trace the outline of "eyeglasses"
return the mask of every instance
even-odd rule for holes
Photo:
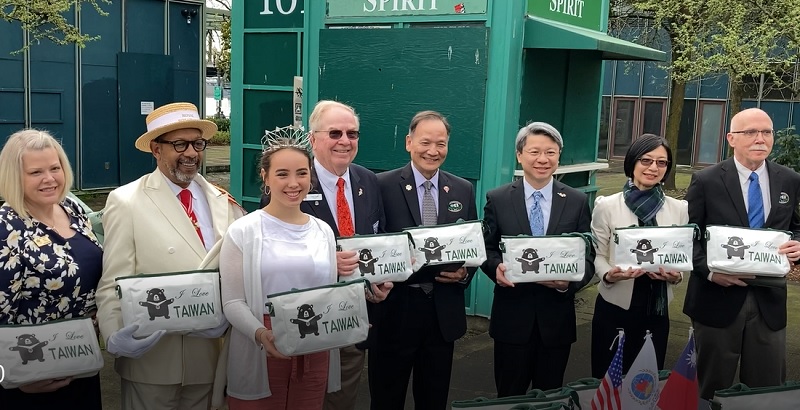
[[[756,137],[758,133],[760,133],[765,137],[769,137],[773,136],[774,130],[770,129],[761,130],[751,129],[747,129],[749,130],[737,131],[731,131],[732,134],[743,134],[748,137],[752,138]]]
[[[354,140],[359,139],[360,131],[354,130],[349,131],[345,131],[334,129],[335,130],[319,131],[314,132],[324,132],[328,133],[329,137],[336,140],[340,139],[345,133],[349,140]]]
[[[208,141],[204,139],[199,139],[192,141],[179,140],[173,141],[166,141],[156,140],[156,142],[161,143],[168,144],[172,145],[176,152],[180,153],[185,152],[191,144],[196,152],[201,152],[205,150],[207,146]]]
[[[656,160],[649,158],[639,158],[638,160],[642,165],[646,167],[650,167],[655,161],[657,168],[665,168],[669,165],[669,161],[661,159],[660,160]]]

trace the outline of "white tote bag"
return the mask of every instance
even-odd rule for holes
[[[37,381],[69,377],[81,378],[94,376],[103,367],[104,363],[97,336],[91,318],[80,318],[51,321],[43,324],[0,326],[0,363],[4,367],[5,378],[0,384],[3,388],[10,389]]]
[[[446,264],[452,262],[464,262],[464,267],[479,267],[487,258],[485,249],[482,225],[482,221],[476,221],[458,222],[449,224],[415,227],[405,229],[411,236],[414,248],[414,261],[413,270],[417,271],[426,265]]]
[[[800,382],[796,381],[787,381],[784,385],[771,387],[751,388],[743,384],[737,384],[728,389],[722,390],[717,390],[711,403],[711,408],[715,410],[750,410],[754,409],[773,410],[792,410],[797,409],[800,404]]]
[[[659,272],[659,268],[669,271],[687,272],[693,270],[693,240],[697,231],[696,225],[675,225],[671,226],[645,226],[623,227],[615,228],[613,236],[615,241],[614,262],[616,266],[624,270],[629,268],[640,269],[651,272]]]
[[[756,229],[737,227],[708,225],[705,232],[707,265],[710,272],[730,274],[748,274],[762,276],[783,277],[790,271],[791,267],[786,255],[777,253],[778,247],[791,239],[790,233],[784,231],[768,229]]]
[[[343,237],[337,238],[337,246],[338,250],[356,251],[358,256],[358,268],[357,272],[371,283],[379,284],[390,281],[395,282],[403,282],[412,275],[412,251],[409,234],[402,232],[398,233],[366,235],[357,235],[350,237]]]
[[[285,356],[295,356],[324,351],[359,343],[367,339],[369,324],[364,287],[369,288],[369,282],[362,278],[347,282],[342,282],[330,285],[269,295],[267,305],[270,314],[275,347]]]
[[[536,237],[528,236],[501,236],[500,248],[503,254],[503,262],[506,268],[505,277],[513,283],[550,281],[554,280],[573,281],[581,281],[585,273],[586,255],[587,249],[591,244],[590,239],[582,233],[572,233],[568,234]]]
[[[160,329],[173,333],[185,333],[214,328],[222,324],[224,319],[221,303],[219,271],[215,270],[199,270],[193,271],[158,274],[136,275],[117,278],[117,294],[120,300],[124,326],[138,323],[139,327],[134,336],[145,337]]]

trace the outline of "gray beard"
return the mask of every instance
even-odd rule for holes
[[[191,183],[194,179],[197,174],[196,172],[191,174],[189,174],[183,173],[174,168],[170,170],[170,174],[178,180],[184,183]]]

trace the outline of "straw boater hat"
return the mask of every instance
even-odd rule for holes
[[[136,140],[135,147],[141,151],[146,152],[151,152],[150,146],[150,142],[155,139],[164,134],[174,130],[190,128],[199,129],[202,135],[202,138],[207,140],[211,138],[218,129],[215,123],[207,120],[201,119],[198,113],[196,106],[190,103],[172,103],[160,107],[152,112],[146,117],[147,131]]]

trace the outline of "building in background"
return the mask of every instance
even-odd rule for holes
[[[100,5],[109,14],[103,17],[90,7],[74,10],[67,16],[69,22],[79,27],[82,32],[101,36],[99,40],[88,42],[85,47],[55,45],[48,41],[43,41],[20,53],[12,54],[26,43],[28,34],[17,24],[0,21],[0,117],[0,138],[4,138],[17,130],[28,127],[47,129],[60,140],[76,172],[75,188],[85,190],[118,187],[154,169],[153,156],[134,149],[134,140],[146,130],[145,117],[153,108],[174,101],[192,102],[203,110],[205,65],[203,56],[204,6],[203,0],[123,0]]]

